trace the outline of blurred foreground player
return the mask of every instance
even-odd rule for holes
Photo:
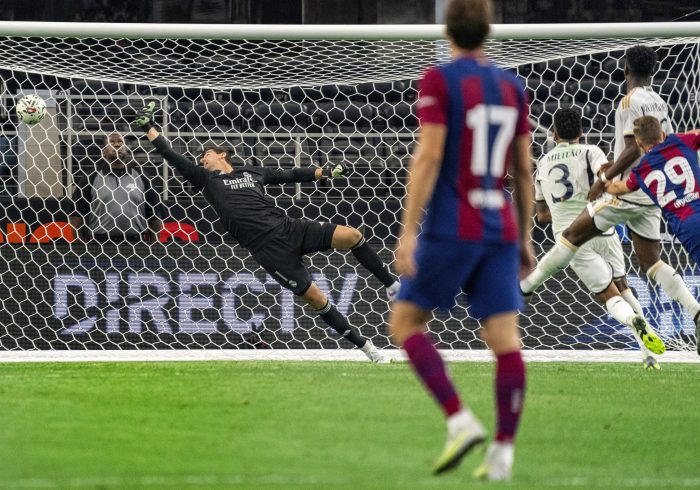
[[[309,304],[325,323],[360,349],[375,363],[386,363],[390,360],[351,325],[312,280],[310,273],[303,261],[303,256],[310,253],[332,249],[350,249],[357,260],[385,285],[390,299],[398,288],[396,279],[357,229],[330,223],[293,219],[266,198],[263,191],[263,185],[313,181],[325,178],[340,178],[347,171],[343,164],[329,165],[324,168],[296,168],[288,170],[248,166],[233,166],[226,149],[218,147],[204,148],[199,165],[174,151],[166,140],[153,126],[154,102],[150,102],[140,113],[134,124],[140,127],[162,157],[199,191],[216,212],[226,229],[276,281]]]
[[[519,269],[526,271],[535,264],[529,235],[533,196],[527,102],[523,86],[514,75],[492,65],[485,57],[482,47],[489,30],[492,6],[488,0],[452,0],[446,10],[447,34],[452,46],[452,62],[426,70],[421,83],[417,110],[421,125],[417,148],[412,162],[403,218],[403,230],[396,251],[396,270],[401,274],[401,287],[392,311],[391,330],[396,343],[404,348],[416,373],[442,408],[447,419],[447,439],[444,449],[435,462],[434,473],[441,473],[457,466],[465,454],[485,441],[486,433],[478,419],[461,401],[439,354],[425,330],[432,308],[451,308],[460,289],[466,293],[471,312],[482,324],[482,337],[496,357],[495,385],[497,412],[497,435],[487,452],[485,463],[474,473],[477,478],[503,480],[510,479],[514,453],[513,446],[525,393],[525,371],[517,322],[517,311],[523,304],[518,287]],[[508,171],[514,176],[517,219],[505,185]]]

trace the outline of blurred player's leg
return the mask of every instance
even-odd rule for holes
[[[442,409],[447,419],[448,436],[444,450],[435,463],[433,469],[437,474],[456,467],[464,455],[485,439],[485,430],[470,410],[463,408],[460,398],[450,378],[443,360],[425,331],[428,312],[409,302],[398,301],[393,308],[391,322],[393,338],[397,344],[403,347],[416,374],[422,381]]]
[[[526,376],[525,368],[520,351],[520,341],[517,326],[517,314],[513,312],[495,315],[485,320],[482,336],[496,356],[496,370],[495,383],[497,414],[497,430],[495,439],[488,449],[485,461],[474,473],[475,478],[491,480],[506,480],[511,478],[514,450],[514,440],[516,435],[524,400]]]

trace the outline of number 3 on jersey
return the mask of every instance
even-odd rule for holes
[[[471,165],[472,175],[481,176],[489,175],[495,178],[503,178],[505,171],[505,158],[515,132],[518,113],[517,108],[504,106],[478,104],[467,112],[465,125],[473,131],[472,144]],[[491,127],[497,127],[496,135],[493,141],[490,158],[488,158],[489,133]]]
[[[556,203],[569,200],[573,195],[574,191],[573,184],[569,181],[570,173],[570,169],[565,163],[557,163],[551,167],[548,173],[550,177],[555,170],[561,170],[561,177],[555,180],[554,183],[563,185],[565,189],[564,194],[557,196],[552,195],[552,202]]]

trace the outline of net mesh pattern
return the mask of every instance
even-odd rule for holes
[[[332,348],[350,346],[325,328],[318,318],[278,284],[227,235],[206,202],[160,158],[129,124],[145,101],[158,101],[157,123],[177,151],[196,159],[206,142],[231,147],[235,162],[288,169],[345,161],[352,171],[347,180],[267,187],[268,196],[292,216],[359,227],[387,264],[392,262],[409,160],[415,144],[417,81],[427,66],[448,60],[450,51],[443,41],[292,41],[73,39],[0,37],[2,86],[0,187],[2,227],[0,232],[0,349]],[[530,94],[535,158],[554,145],[549,132],[556,109],[573,104],[583,109],[585,142],[598,145],[612,158],[614,108],[624,92],[623,49],[636,43],[655,46],[661,64],[651,84],[671,106],[673,124],[679,131],[699,126],[700,52],[697,38],[489,41],[486,51],[495,62],[518,73]],[[138,186],[157,192],[162,228],[141,230],[146,240],[107,241],[77,237],[69,222],[76,213],[73,195],[78,184],[96,173],[110,133],[122,133]],[[549,280],[526,307],[521,322],[525,346],[534,349],[627,349],[636,345],[630,333],[605,314],[568,269]],[[357,263],[349,252],[314,253],[306,260],[315,280],[352,324],[381,347],[391,345],[386,326],[389,306],[382,285]],[[623,243],[630,260],[629,278],[649,319],[672,349],[693,349],[693,321],[640,273],[628,242]],[[484,348],[464,297],[460,296],[452,312],[437,312],[429,327],[442,349]],[[35,127],[19,124],[12,110],[19,95],[34,92],[47,100],[49,115]],[[680,272],[695,295],[700,278],[681,246],[665,234],[663,257]],[[539,256],[553,244],[550,228],[533,221],[533,235]]]

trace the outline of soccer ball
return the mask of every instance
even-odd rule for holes
[[[45,116],[47,112],[46,108],[46,104],[44,100],[36,95],[26,95],[20,99],[16,105],[16,114],[21,121],[29,125],[33,125],[41,121]]]

